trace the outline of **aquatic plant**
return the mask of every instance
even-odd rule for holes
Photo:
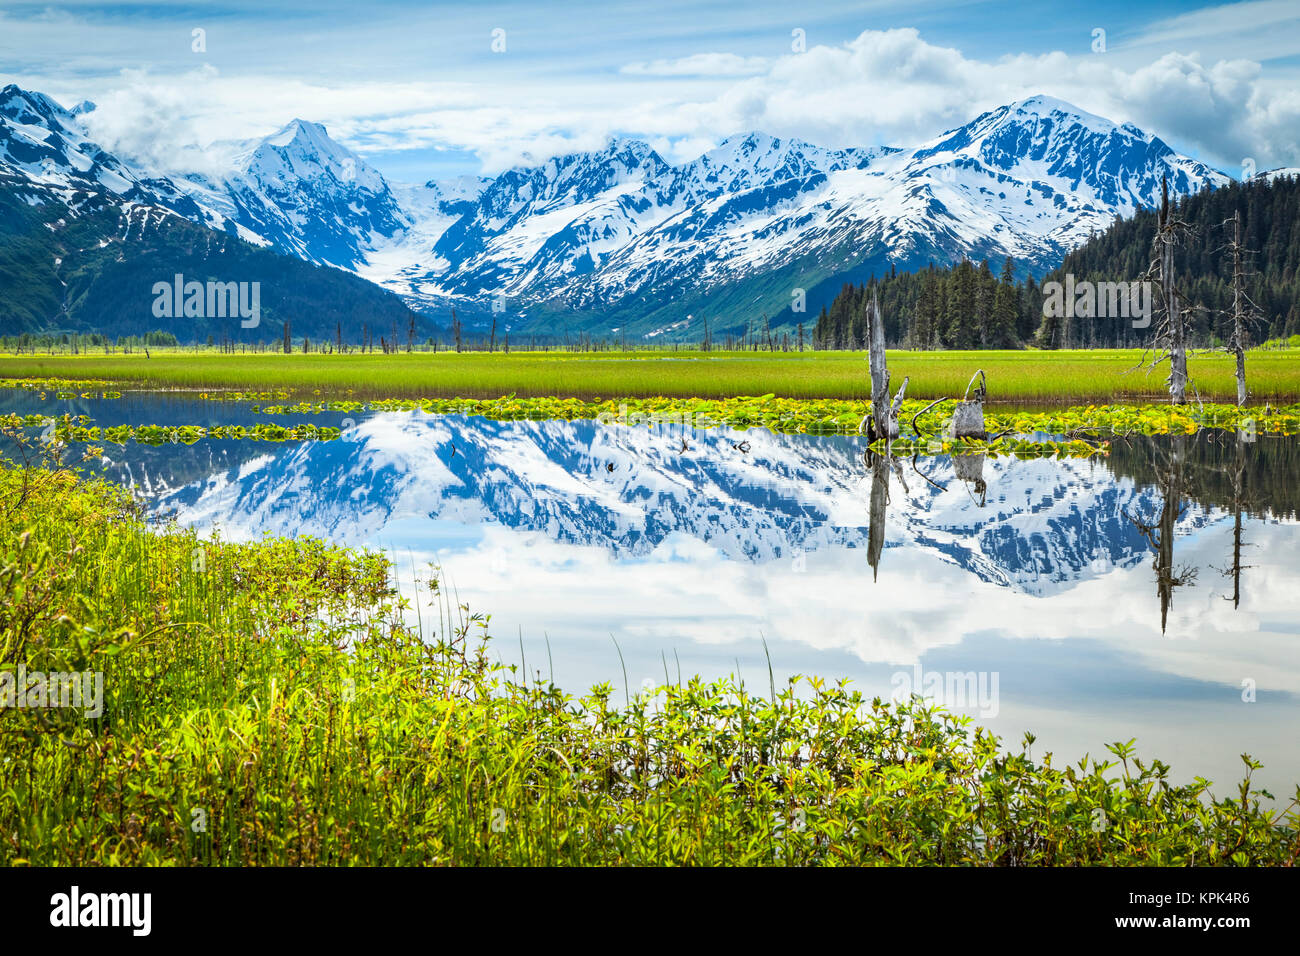
[[[1093,405],[1043,411],[991,408],[985,414],[986,439],[954,439],[944,434],[953,404],[906,400],[901,407],[902,434],[892,447],[899,454],[987,453],[992,455],[1082,457],[1105,452],[1110,438],[1129,435],[1193,434],[1203,428],[1239,431],[1251,435],[1300,435],[1300,406],[1242,408],[1224,403],[1193,406],[1147,405]],[[522,398],[510,395],[495,399],[325,399],[285,404],[251,403],[253,413],[271,416],[307,416],[327,413],[410,412],[480,416],[497,420],[594,420],[613,427],[674,426],[693,429],[725,426],[737,429],[762,428],[779,433],[855,434],[868,405],[862,402],[833,399],[790,399],[769,395],[728,399],[682,399],[666,397],[589,401],[573,398]],[[56,436],[62,441],[159,444],[192,443],[205,439],[243,439],[263,441],[328,441],[342,436],[340,428],[303,423],[283,427],[277,424],[185,426],[139,425],[97,426],[86,417],[26,415],[20,420],[29,429],[52,425]],[[248,400],[251,396],[201,394],[205,400]]]

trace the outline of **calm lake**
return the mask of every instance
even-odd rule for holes
[[[636,693],[644,683],[739,673],[755,693],[768,693],[768,657],[778,686],[795,673],[850,681],[870,697],[920,691],[992,728],[1014,750],[1027,730],[1036,734],[1035,759],[1050,751],[1059,765],[1136,736],[1140,754],[1171,762],[1175,779],[1208,776],[1225,797],[1244,773],[1243,751],[1266,763],[1256,780],[1286,798],[1300,778],[1300,441],[1265,437],[1246,443],[1227,433],[1115,440],[1109,456],[1083,460],[951,459],[866,461],[864,440],[749,431],[605,426],[592,422],[499,422],[473,417],[400,413],[264,416],[243,404],[130,393],[118,400],[39,401],[32,393],[0,395],[2,411],[87,414],[98,424],[253,424],[259,421],[345,426],[343,440],[320,442],[201,441],[195,444],[106,446],[105,474],[135,489],[158,516],[235,538],[301,534],[386,550],[406,580],[435,562],[458,600],[491,617],[494,654],[577,693],[603,680]]]

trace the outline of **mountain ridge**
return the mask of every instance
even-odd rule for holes
[[[998,107],[918,145],[833,149],[759,132],[736,133],[695,159],[674,166],[642,139],[612,137],[601,150],[566,154],[492,176],[412,185],[392,183],[316,123],[296,118],[267,137],[242,143],[227,174],[154,175],[90,146],[76,115],[41,94],[30,95],[23,124],[0,108],[0,162],[16,164],[30,176],[48,170],[70,182],[94,181],[128,201],[149,200],[191,220],[320,265],[348,270],[399,295],[415,310],[442,315],[455,306],[472,326],[498,322],[502,330],[544,335],[575,331],[608,334],[615,330],[647,340],[700,340],[706,319],[715,333],[738,330],[768,314],[775,329],[809,320],[845,284],[875,274],[973,258],[1013,259],[1021,273],[1042,276],[1089,236],[1155,202],[1164,176],[1176,197],[1224,185],[1228,178],[1130,124],[1120,125],[1043,94]],[[24,138],[28,159],[5,147]]]
[[[346,325],[348,342],[358,341],[362,323],[381,334],[397,325],[405,335],[413,318],[422,337],[435,329],[429,320],[415,316],[398,297],[349,272],[321,267],[253,241],[239,224],[198,204],[172,180],[147,178],[95,144],[74,123],[75,114],[40,94],[29,94],[12,85],[0,90],[0,334],[17,337],[69,333],[137,336],[158,330],[170,331],[187,341],[278,342],[288,321],[293,336],[333,340]],[[259,288],[256,322],[248,326],[232,314],[161,317],[155,313],[157,283],[172,283],[178,274],[193,282],[248,283]]]

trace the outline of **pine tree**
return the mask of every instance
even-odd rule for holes
[[[1042,310],[1040,290],[1032,276],[1027,276],[1020,290],[1018,305],[1017,336],[1020,341],[1027,342],[1033,338],[1038,328]]]
[[[949,278],[945,311],[945,339],[948,346],[955,349],[972,349],[976,343],[975,313],[976,309],[975,271],[969,260],[963,260],[953,271]]]
[[[990,348],[993,337],[993,317],[997,284],[987,259],[981,262],[975,277],[975,313],[976,339],[980,348]]]
[[[1019,291],[1014,280],[1014,264],[1009,256],[1005,261],[994,296],[993,311],[987,343],[990,347],[1007,349],[1016,347],[1018,343],[1017,334],[1017,324],[1019,316]]]

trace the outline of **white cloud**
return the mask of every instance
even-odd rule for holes
[[[817,47],[805,54],[782,57],[767,74],[736,83],[705,108],[722,128],[761,128],[835,145],[881,142],[912,143],[963,122],[985,110],[1042,91],[1119,122],[1132,122],[1179,147],[1202,153],[1205,158],[1235,169],[1242,156],[1254,156],[1261,167],[1293,164],[1300,156],[1300,93],[1264,84],[1262,65],[1249,59],[1222,60],[1206,66],[1196,54],[1169,53],[1148,64],[1131,69],[1105,53],[1070,56],[1060,52],[1008,57],[990,63],[965,57],[959,50],[930,45],[913,29],[865,32],[841,48]]]
[[[1119,122],[1132,122],[1181,149],[1234,173],[1248,156],[1261,168],[1300,165],[1300,90],[1279,80],[1278,70],[1246,58],[1205,61],[1195,52],[1170,52],[1139,63],[1132,55],[1048,52],[981,60],[927,41],[913,28],[864,32],[848,43],[768,58],[715,53],[637,63],[612,77],[547,72],[526,83],[517,72],[496,68],[461,74],[453,81],[372,79],[345,82],[290,74],[229,73],[210,67],[169,73],[125,72],[69,90],[66,78],[51,88],[32,78],[14,77],[23,84],[74,100],[88,95],[101,104],[92,122],[103,144],[174,169],[195,163],[195,146],[268,134],[296,116],[325,123],[335,137],[366,154],[453,150],[476,155],[486,173],[570,151],[599,148],[612,133],[645,137],[675,162],[690,158],[728,134],[756,129],[830,146],[918,143],[989,109],[1039,92],[1053,95]]]
[[[652,61],[631,63],[621,68],[620,72],[633,75],[654,76],[742,76],[762,73],[770,62],[766,57],[745,57],[729,53],[704,53],[673,59],[657,59]]]
[[[1292,0],[1247,0],[1197,10],[1154,22],[1124,43],[1126,47],[1137,49],[1169,48],[1198,49],[1212,44],[1221,57],[1231,56],[1269,59],[1300,54],[1300,7]]]

